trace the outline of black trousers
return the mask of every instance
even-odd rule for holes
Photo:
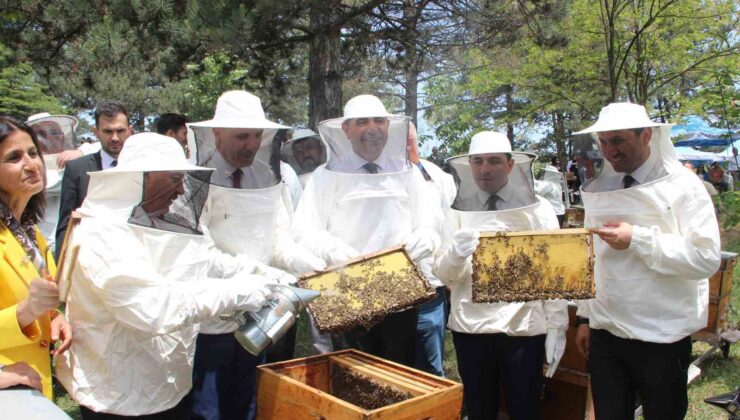
[[[596,416],[599,420],[633,420],[636,406],[636,395],[639,395],[643,407],[644,419],[649,420],[663,419],[668,420],[679,420],[685,417],[688,405],[687,392],[687,374],[691,356],[691,339],[687,337],[677,342],[668,344],[646,342],[620,338],[604,330],[591,329],[590,340],[589,370]]]
[[[525,337],[514,337],[503,334],[467,334],[452,331],[453,340],[457,356],[459,372],[463,383],[464,401],[469,420],[496,420],[499,410],[499,391],[502,387],[506,399],[508,415],[513,420],[539,420],[539,404],[542,385],[542,368],[544,360],[544,335]]]
[[[105,413],[99,413],[91,410],[83,406],[80,406],[80,410],[83,420],[115,420],[126,419],[149,420],[185,420],[190,418],[189,408],[190,404],[187,395],[174,407],[159,413],[139,416],[124,416]]]
[[[335,350],[348,349],[352,348],[408,366],[413,367],[415,362],[415,341],[418,316],[418,308],[413,308],[405,311],[390,314],[385,319],[368,330],[361,327],[342,333],[332,335],[332,340]]]

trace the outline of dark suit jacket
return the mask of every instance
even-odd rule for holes
[[[58,223],[56,233],[56,244],[55,255],[58,259],[66,232],[71,212],[79,207],[85,199],[88,190],[89,178],[88,172],[98,171],[102,170],[102,161],[100,152],[80,157],[67,163],[65,167],[62,182]]]

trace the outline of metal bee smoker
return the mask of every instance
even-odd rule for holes
[[[292,326],[299,315],[307,306],[312,301],[320,296],[320,292],[283,285],[269,285],[272,292],[266,304],[257,312],[239,312],[233,315],[221,317],[234,321],[240,326],[234,333],[237,340],[245,350],[254,355],[258,355],[269,346],[279,340]]]

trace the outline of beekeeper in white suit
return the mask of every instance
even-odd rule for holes
[[[186,173],[211,171],[187,163],[182,147],[174,139],[154,133],[132,135],[122,149],[116,169],[92,173],[88,195],[79,211],[83,217],[72,234],[69,250],[79,245],[79,254],[70,279],[66,315],[76,334],[70,351],[57,358],[57,376],[68,392],[81,406],[83,418],[96,418],[102,413],[126,416],[158,414],[163,418],[187,418],[189,406],[183,399],[191,388],[193,358],[199,322],[235,310],[257,311],[265,302],[268,293],[266,277],[252,274],[255,267],[215,250],[209,238],[197,228],[207,186]]]
[[[601,419],[633,418],[636,394],[640,395],[645,419],[683,419],[687,409],[687,372],[691,354],[691,334],[705,327],[707,322],[708,290],[707,277],[716,272],[720,263],[719,231],[712,203],[700,180],[681,166],[670,139],[670,125],[652,122],[643,106],[627,103],[613,103],[603,108],[596,123],[578,134],[591,134],[590,141],[574,144],[574,153],[584,158],[584,166],[590,177],[581,188],[585,209],[585,225],[596,228],[595,263],[596,298],[579,305],[579,328],[576,340],[580,350],[588,357],[596,416]]]
[[[307,183],[293,223],[293,229],[297,239],[329,264],[339,264],[361,254],[367,254],[405,243],[411,257],[415,262],[431,257],[441,241],[434,225],[442,215],[439,206],[424,206],[425,200],[424,194],[436,192],[426,184],[419,171],[412,168],[407,157],[408,118],[389,114],[380,100],[373,95],[359,95],[346,103],[343,117],[324,121],[319,124],[320,135],[329,148],[329,158],[327,164],[316,169]],[[369,330],[359,328],[334,337],[335,349],[353,347],[407,365],[414,364],[414,342],[417,319],[416,307],[389,316]]]
[[[51,249],[55,248],[55,236],[58,218],[63,170],[66,159],[59,159],[67,153],[74,153],[78,156],[82,156],[82,152],[76,149],[76,143],[75,130],[78,123],[76,118],[66,115],[53,115],[45,112],[29,116],[27,123],[38,136],[45,162],[47,183],[45,191],[46,197],[46,208],[43,218],[38,225],[44,235],[48,240],[48,244]]]
[[[539,419],[539,397],[541,389],[543,359],[549,363],[548,376],[553,375],[564,352],[568,319],[566,302],[555,300],[514,303],[474,303],[471,296],[472,256],[478,244],[479,231],[522,231],[559,229],[553,208],[546,199],[534,196],[532,171],[533,155],[512,151],[507,135],[483,130],[472,137],[468,154],[448,159],[451,169],[458,182],[458,195],[447,215],[443,245],[434,267],[434,274],[451,289],[449,327],[452,331],[459,369],[464,388],[464,398],[470,420],[497,418],[499,406],[499,386],[504,390],[510,419]]]
[[[556,214],[560,227],[563,223],[565,210],[565,205],[563,201],[563,194],[564,176],[555,166],[547,164],[542,170],[542,180],[535,180],[535,190],[536,194],[548,200],[552,206]]]
[[[198,165],[214,168],[201,224],[211,237],[219,249],[229,254],[249,258],[260,265],[262,272],[282,283],[296,282],[295,277],[279,269],[285,269],[294,274],[324,269],[324,261],[294,243],[290,231],[290,220],[292,216],[292,199],[282,173],[278,145],[272,143],[279,131],[290,128],[271,121],[266,118],[259,98],[245,91],[227,91],[218,98],[213,119],[189,124],[195,136]],[[231,320],[213,319],[202,324],[195,357],[192,414],[193,419],[253,418],[254,412],[256,366],[264,361],[264,355],[254,356],[243,349],[232,333],[239,327]]]

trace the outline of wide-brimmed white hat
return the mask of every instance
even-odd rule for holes
[[[47,112],[42,112],[29,116],[26,122],[27,124],[31,125],[45,121],[53,121],[59,123],[64,123],[71,124],[73,131],[78,124],[77,118],[67,115],[52,115]]]
[[[294,130],[292,136],[291,141],[294,142],[301,140],[312,138],[316,139],[320,139],[320,135],[310,129],[304,128]]]
[[[388,113],[384,105],[379,98],[373,95],[369,95],[365,94],[356,96],[351,99],[345,104],[343,119],[358,118],[387,117],[394,117],[395,115]]]
[[[218,98],[214,118],[210,120],[187,124],[192,127],[226,128],[288,129],[289,127],[272,122],[266,118],[259,98],[251,93],[238,90],[240,91],[229,91],[225,92]]]
[[[612,103],[601,109],[597,122],[589,127],[573,134],[577,135],[638,128],[670,126],[673,124],[656,123],[650,119],[644,106],[626,102],[624,103]]]
[[[167,171],[212,171],[213,169],[193,165],[188,162],[183,149],[179,142],[173,138],[155,133],[148,132],[132,135],[127,139],[119,155],[117,166],[104,172],[144,172]]]
[[[506,134],[490,131],[483,131],[474,135],[471,139],[468,155],[495,153],[512,153],[512,149],[511,144]]]

